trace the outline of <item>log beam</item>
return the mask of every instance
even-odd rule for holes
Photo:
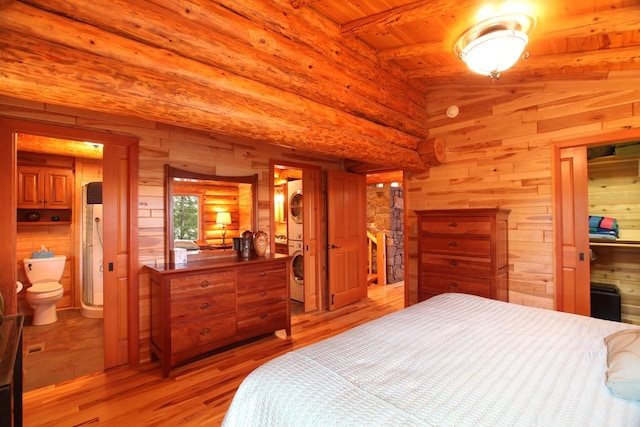
[[[112,72],[120,67],[117,61],[86,55],[81,52],[43,41],[26,40],[13,32],[0,29],[0,49],[3,53],[0,63],[4,78],[0,81],[0,94],[42,100],[50,103],[130,116],[230,135],[236,135],[255,140],[267,140],[276,145],[301,150],[317,152],[336,157],[360,159],[390,159],[391,163],[406,164],[409,169],[422,170],[426,169],[416,152],[382,140],[363,136],[356,128],[342,128],[339,123],[318,123],[310,116],[283,111],[256,100],[248,102],[247,98],[228,92],[217,92],[206,87],[197,87],[177,78],[170,80],[147,69],[130,67],[126,76]]]
[[[414,170],[424,170],[429,167],[423,164],[415,151],[420,139],[391,127],[381,125],[275,87],[227,72],[195,59],[175,54],[170,50],[144,44],[135,39],[122,37],[122,32],[112,32],[17,2],[0,16],[1,43],[4,54],[0,59],[5,76],[0,83],[0,93],[46,102],[138,117],[258,140],[267,140],[281,146],[363,161],[377,159]],[[33,21],[43,25],[32,26]]]
[[[403,182],[403,171],[397,170],[399,171],[392,171],[375,173],[371,173],[366,175],[366,185],[375,185],[381,183],[389,184],[395,182],[402,184]]]
[[[431,138],[427,140],[421,141],[418,146],[417,151],[421,159],[425,164],[434,165],[442,164],[445,160],[445,153],[446,149],[444,141],[441,138],[437,137],[435,138]]]
[[[275,31],[280,27],[297,24],[280,11],[268,10],[252,19],[244,8],[249,7],[254,14],[267,7],[264,1],[222,2],[191,0],[186,4],[169,0],[159,0],[115,3],[102,1],[88,2],[81,0],[30,0],[30,4],[42,10],[55,10],[56,14],[68,16],[69,21],[89,22],[108,33],[110,40],[116,37],[138,41],[151,48],[158,48],[303,97],[330,106],[335,106],[347,113],[422,138],[429,136],[423,124],[428,120],[424,98],[408,85],[395,82],[372,62],[366,64],[366,58],[356,58],[337,40],[327,38],[332,31],[339,35],[336,25],[319,32],[297,27],[295,32],[280,34]],[[274,29],[267,28],[276,17],[280,20]],[[119,8],[123,13],[112,14],[113,7]],[[273,14],[266,20],[266,12]],[[327,46],[322,50],[317,46]]]

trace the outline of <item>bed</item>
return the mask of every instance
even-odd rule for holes
[[[223,422],[223,426],[301,426],[305,425],[358,426],[640,426],[640,396],[614,396],[612,388],[621,394],[637,392],[640,371],[621,356],[616,372],[608,367],[608,358],[625,353],[618,335],[637,335],[640,329],[632,325],[496,301],[464,294],[442,294],[315,344],[287,353],[260,366],[245,379],[237,391]],[[615,333],[607,345],[603,339]]]

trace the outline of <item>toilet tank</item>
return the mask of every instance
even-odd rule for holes
[[[25,272],[31,284],[50,281],[60,281],[65,267],[66,256],[62,255],[58,255],[50,258],[27,258],[23,259]]]

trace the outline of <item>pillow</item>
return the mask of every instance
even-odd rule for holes
[[[607,348],[607,367],[605,385],[616,395],[623,398],[633,400],[640,400],[640,329],[629,329],[616,332],[604,338],[604,341]]]

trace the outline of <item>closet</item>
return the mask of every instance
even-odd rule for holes
[[[610,288],[617,289],[621,303],[622,321],[640,324],[640,182],[639,159],[638,155],[626,156],[612,154],[603,156],[597,156],[588,161],[588,183],[589,215],[593,217],[602,217],[615,219],[618,227],[618,237],[613,241],[590,234],[590,278],[592,287],[600,285]],[[592,291],[591,298],[592,310],[596,309],[602,294]],[[610,303],[612,297],[604,296]]]

